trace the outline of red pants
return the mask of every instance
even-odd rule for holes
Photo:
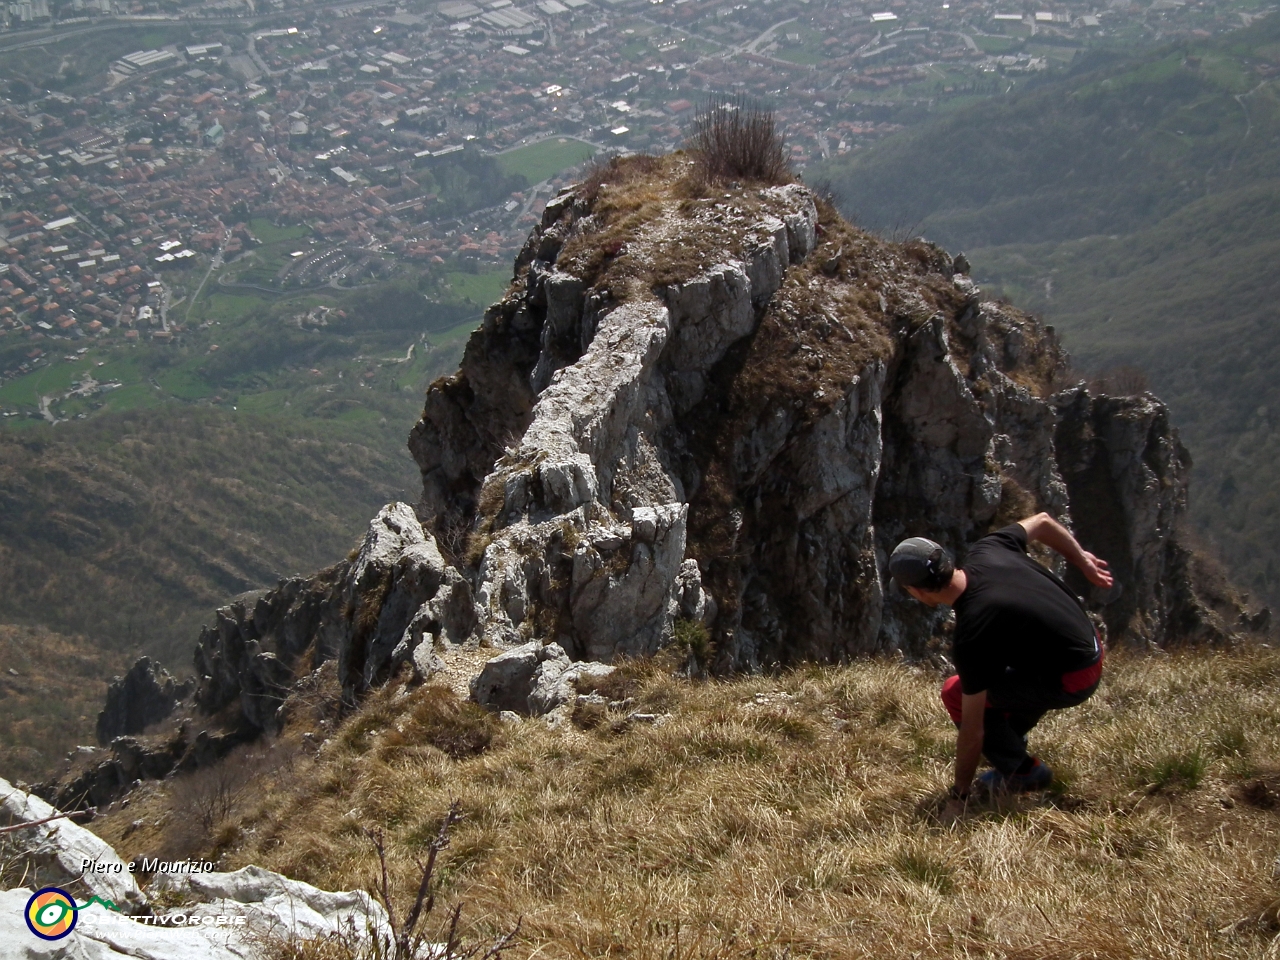
[[[1063,709],[1082,704],[1096,689],[1101,675],[1103,655],[1094,665],[1062,675],[1059,683],[1045,684],[1043,680],[1031,680],[1010,672],[987,691],[987,703],[984,715],[984,731],[983,752],[992,765],[1007,775],[1017,769],[1028,755],[1026,751],[1026,734],[1050,709]],[[941,699],[950,717],[957,726],[961,723],[963,695],[959,675],[947,679],[942,686]]]

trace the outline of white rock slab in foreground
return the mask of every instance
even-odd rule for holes
[[[79,880],[91,893],[131,911],[145,902],[134,879],[113,849],[104,841],[90,831],[67,818],[18,832],[12,837],[22,845],[22,854],[28,870],[27,882],[42,885],[63,885]],[[56,815],[59,811],[40,798],[27,793],[0,778],[0,825],[39,821]],[[87,861],[108,868],[102,872],[86,873],[83,866]]]
[[[20,888],[0,893],[0,960],[111,960],[128,957],[150,960],[261,960],[273,939],[293,938],[312,939],[350,928],[384,934],[388,931],[385,911],[365,891],[328,892],[251,865],[235,872],[162,877],[152,888],[176,892],[201,901],[148,919],[127,917],[94,905],[81,910],[76,927],[61,941],[46,941],[35,936],[27,929],[23,913],[32,889]]]
[[[67,937],[56,941],[43,940],[30,933],[24,919],[25,906],[33,891],[26,887],[0,892],[0,960],[117,960],[126,956],[143,960],[257,960],[261,955],[258,945],[249,943],[246,936],[226,927],[220,928],[197,926],[167,929],[143,924],[95,905],[82,911],[75,927]]]
[[[346,930],[384,937],[389,929],[385,910],[364,891],[329,892],[252,865],[231,873],[159,874],[150,889],[178,895],[187,905],[149,916],[130,916],[91,902],[78,912],[74,928],[61,940],[38,938],[27,926],[26,905],[35,890],[47,886],[62,888],[80,904],[88,902],[85,890],[134,914],[150,913],[133,877],[114,850],[94,834],[66,819],[9,834],[6,854],[16,872],[27,877],[29,885],[0,892],[0,960],[113,960],[128,957],[138,960],[263,960],[275,939],[311,939]],[[0,820],[19,824],[56,815],[53,807],[0,779]],[[84,871],[85,862],[120,870]]]
[[[205,916],[240,914],[245,916],[249,927],[267,934],[287,933],[307,940],[347,928],[349,919],[360,932],[368,928],[384,934],[389,931],[385,910],[364,890],[335,892],[325,891],[303,882],[290,879],[256,865],[251,865],[234,872],[220,873],[161,875],[151,886],[152,891],[171,891],[201,903],[187,912]]]

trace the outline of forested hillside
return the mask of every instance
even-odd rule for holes
[[[92,744],[97,713],[101,710],[110,677],[124,673],[129,659],[121,652],[107,648],[85,636],[57,634],[40,627],[22,627],[0,624],[0,767],[8,780],[33,781],[47,775],[52,767],[68,752],[78,745]]]
[[[1082,373],[1097,375],[1125,365],[1142,369],[1153,390],[1168,402],[1196,462],[1192,514],[1205,537],[1220,549],[1241,585],[1275,601],[1280,599],[1280,515],[1274,478],[1280,454],[1272,429],[1280,403],[1276,381],[1280,235],[1280,105],[1273,77],[1280,73],[1280,18],[1273,16],[1228,37],[1177,46],[1124,62],[1081,62],[1069,77],[948,115],[825,170],[847,212],[867,226],[918,233],[968,255],[979,283],[1056,324]]]
[[[0,622],[38,623],[61,631],[87,634],[116,647],[158,654],[168,665],[186,668],[198,627],[230,596],[335,562],[357,541],[369,516],[387,499],[405,496],[415,475],[411,465],[375,432],[362,441],[288,423],[238,417],[219,411],[161,409],[118,414],[35,434],[0,435],[0,576],[7,586],[0,594]]]

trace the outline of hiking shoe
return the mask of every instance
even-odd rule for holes
[[[1042,790],[1048,787],[1053,780],[1052,769],[1037,758],[1029,771],[1023,774],[1014,774],[1006,775],[993,768],[980,775],[977,779],[980,790],[990,795],[1001,793],[1018,793]]]

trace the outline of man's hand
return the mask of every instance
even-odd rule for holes
[[[955,825],[963,816],[966,811],[966,802],[958,799],[948,799],[940,816],[940,820],[943,825],[949,827]]]
[[[1106,561],[1086,551],[1082,551],[1082,557],[1079,567],[1088,581],[1098,587],[1109,588],[1113,585],[1114,580],[1108,569],[1108,565]]]
[[[1041,542],[1063,556],[1081,571],[1089,582],[1099,587],[1110,588],[1113,583],[1113,577],[1109,571],[1107,562],[1084,550],[1069,531],[1047,513],[1042,512],[1018,522],[1027,532],[1028,540]]]

